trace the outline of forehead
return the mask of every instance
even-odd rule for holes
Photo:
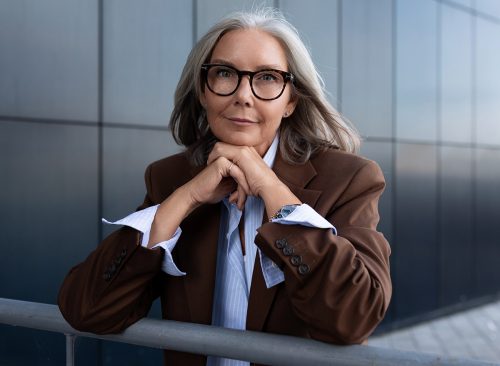
[[[222,61],[227,62],[241,69],[253,69],[260,66],[272,66],[283,70],[287,70],[287,61],[284,49],[279,41],[274,37],[268,33],[257,29],[242,29],[231,31],[222,36],[216,45],[212,53],[211,62],[218,61]]]

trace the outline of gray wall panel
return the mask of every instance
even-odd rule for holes
[[[2,176],[0,194],[2,231],[0,265],[0,293],[2,297],[49,303],[55,303],[60,284],[71,267],[85,258],[96,245],[97,235],[97,128],[65,125],[39,124],[1,121],[0,126],[0,171]],[[64,358],[64,339],[62,335],[9,327],[0,333],[0,363],[20,356],[23,361],[18,364],[59,364]],[[80,355],[88,364],[92,364],[94,352]],[[85,347],[92,347],[92,343],[85,343]],[[16,350],[22,345],[21,352]]]
[[[134,129],[104,128],[103,133],[103,214],[107,219],[114,220],[121,218],[134,211],[143,201],[146,192],[144,178],[144,173],[148,164],[154,161],[173,154],[181,149],[173,140],[169,131],[140,130]],[[105,233],[112,231],[113,226],[105,225]]]
[[[475,8],[479,11],[488,15],[495,16],[495,17],[500,19],[500,2],[497,0],[475,0]]]
[[[477,286],[479,295],[485,295],[493,293],[498,293],[500,280],[499,262],[500,254],[500,150],[488,150],[478,149],[476,152],[476,169],[475,173],[476,185],[476,195],[475,199],[476,209],[475,221],[476,231],[475,255],[477,263]]]
[[[473,8],[473,2],[476,0],[446,0],[449,2],[454,4],[463,6],[471,8]]]
[[[0,14],[0,86],[0,115],[6,116],[66,119],[96,121],[98,112],[98,46],[97,25],[98,13],[97,0],[82,1],[76,0],[61,1],[55,0],[38,1],[34,0],[11,0],[2,2]]]
[[[304,1],[298,0],[290,0],[280,2],[280,9],[295,27],[297,28],[302,39],[310,51],[314,62],[324,80],[329,99],[334,106],[338,107],[339,96],[338,95],[338,75],[339,71],[338,58],[338,29],[339,25],[338,12],[338,0],[329,1],[315,0]]]
[[[468,13],[455,8],[443,5],[442,9],[441,36],[440,78],[441,106],[440,110],[441,114],[441,139],[445,141],[471,143],[472,139],[472,64],[473,60],[472,47],[472,16]]]
[[[110,0],[104,2],[104,21],[103,106],[103,121],[111,122],[166,126],[172,109],[174,92],[192,44],[192,2],[177,0],[176,1],[152,0],[145,3],[132,0]]]
[[[500,73],[499,69],[500,61],[500,24],[495,24],[479,18],[477,19],[476,46],[477,55],[476,68],[477,81],[476,90],[476,107],[477,129],[477,143],[494,144],[500,146]]]
[[[2,187],[0,191],[2,232],[2,243],[17,243],[21,245],[7,245],[4,254],[0,258],[0,278],[16,277],[16,282],[1,282],[2,296],[54,303],[60,281],[72,264],[84,258],[88,251],[94,247],[97,236],[97,222],[95,216],[97,212],[97,127],[87,127],[1,121],[0,126],[0,170],[2,174]],[[20,258],[25,252],[29,243],[30,254],[17,262],[8,258]]]
[[[362,135],[372,137],[392,137],[392,2],[388,0],[374,2],[370,0],[360,1],[342,1],[342,58],[341,109],[343,114],[354,123]]]
[[[378,163],[384,175],[386,183],[386,187],[379,202],[380,220],[378,230],[384,234],[392,245],[392,222],[393,212],[392,208],[393,200],[393,177],[394,179],[392,152],[392,143],[384,142],[378,142],[366,141],[362,144],[361,151],[361,155],[373,160]]]
[[[420,313],[436,309],[438,304],[438,280],[439,252],[437,238],[437,154],[437,148],[431,145],[404,144],[397,144],[395,187],[396,212],[394,232],[397,240],[396,249],[392,259],[392,264],[397,275],[394,285],[394,302],[396,314],[399,319],[416,315]]]
[[[411,0],[396,0],[396,7],[396,96],[397,100],[396,111],[396,133],[398,138],[428,141],[435,141],[437,137],[436,109],[437,105],[436,49],[437,33],[437,2],[429,0],[415,2]]]
[[[473,1],[476,1],[474,0],[449,0],[449,1],[458,5],[460,5],[472,8],[473,4]]]
[[[441,260],[440,265],[440,278],[441,288],[440,292],[441,306],[445,306],[459,303],[471,298],[474,292],[474,276],[475,270],[473,238],[473,203],[472,152],[471,148],[451,147],[441,147],[440,196],[440,220],[441,224],[440,235]]]

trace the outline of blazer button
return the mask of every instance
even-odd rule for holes
[[[110,275],[112,274],[106,271],[103,275],[103,279],[106,281],[109,281],[110,280],[112,276]]]
[[[290,261],[292,265],[297,266],[301,264],[302,263],[302,259],[301,256],[297,255],[293,255],[290,259]]]
[[[310,273],[310,267],[306,264],[301,264],[298,268],[298,270],[299,274],[304,275],[308,273],[309,271]]]
[[[288,243],[287,243],[286,239],[279,239],[275,242],[275,246],[279,249],[281,249],[287,246]]]
[[[293,247],[292,247],[288,245],[286,246],[282,249],[284,255],[289,256],[293,254],[294,252],[294,251]]]
[[[123,249],[122,250],[120,254],[120,255],[123,259],[127,254],[127,250],[125,248]]]

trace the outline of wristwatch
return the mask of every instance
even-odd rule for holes
[[[288,205],[285,205],[280,208],[275,214],[270,217],[269,221],[271,222],[276,219],[279,219],[287,217],[290,214],[299,206],[301,205],[299,204],[292,204]]]

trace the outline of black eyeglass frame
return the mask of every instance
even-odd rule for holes
[[[224,64],[210,64],[202,64],[201,69],[204,74],[205,84],[211,92],[217,95],[222,96],[229,96],[235,93],[239,87],[243,75],[248,75],[251,89],[254,96],[261,100],[269,101],[278,99],[283,93],[285,89],[287,82],[294,83],[294,76],[292,73],[280,70],[274,69],[264,69],[256,71],[239,70],[232,66]],[[271,98],[263,98],[257,95],[253,87],[253,79],[254,75],[261,73],[266,71],[270,71],[278,73],[283,77],[283,85],[282,89],[279,94],[275,97]],[[229,68],[235,71],[238,77],[238,81],[233,91],[229,93],[219,93],[214,91],[210,86],[208,79],[208,72],[211,68],[216,66]]]

